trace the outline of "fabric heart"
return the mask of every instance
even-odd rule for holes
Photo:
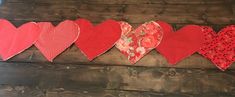
[[[225,70],[235,61],[235,25],[230,25],[232,26],[228,26],[223,29],[217,34],[216,33],[211,27],[206,26],[202,26],[202,27],[205,37],[204,41],[205,40],[204,44],[198,52],[200,54],[212,61],[218,68],[224,71]]]
[[[49,22],[39,22],[38,24],[40,28],[41,34],[39,38],[35,44],[35,45],[42,53],[48,60],[52,62],[54,58],[64,51],[65,50],[74,43],[77,39],[79,35],[79,28],[77,24],[72,21],[68,20],[65,20],[55,27]]]
[[[163,35],[162,29],[161,28],[156,22],[152,21],[151,22],[147,22],[143,24],[136,29],[132,31],[132,26],[125,22],[120,22],[120,23],[122,30],[122,35],[120,40],[116,43],[116,47],[126,56],[127,56],[128,60],[133,64],[137,62],[139,60],[145,55],[157,46],[158,46],[162,39]]]
[[[77,46],[86,56],[90,61],[94,59],[96,57],[104,53],[108,50],[114,46],[118,39],[120,39],[121,33],[121,31],[119,23],[113,20],[107,20],[102,23],[95,26],[92,25],[92,23],[85,19],[79,19],[75,21],[79,26],[81,31],[81,32],[77,41],[75,42]]]
[[[156,49],[160,53],[167,59],[170,64],[175,64],[181,60],[191,55],[199,50],[202,46],[204,41],[204,36],[201,27],[196,25],[188,25],[175,32],[174,32],[172,28],[169,24],[162,21],[158,21],[158,22],[163,29],[164,31],[164,35],[163,39],[161,43]]]
[[[18,54],[22,52],[33,45],[35,43],[39,36],[40,32],[39,33],[39,28],[36,23],[32,22],[31,22],[24,24],[18,28],[17,28],[8,21],[4,19],[1,19],[0,22],[0,54],[3,60],[5,61]]]

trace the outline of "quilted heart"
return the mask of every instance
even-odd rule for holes
[[[232,26],[228,26],[223,29],[217,34],[216,33],[211,27],[206,26],[202,26],[202,27],[205,37],[204,41],[205,40],[204,44],[198,52],[200,54],[212,61],[218,68],[224,71],[225,70],[235,61],[235,25],[230,25]]]
[[[35,44],[35,45],[42,53],[48,60],[52,62],[54,58],[64,51],[65,50],[76,41],[79,35],[79,28],[77,24],[72,21],[68,20],[65,20],[55,27],[49,22],[40,22],[38,23],[40,30],[41,34],[40,36]]]
[[[18,28],[17,28],[8,21],[7,20],[1,19],[0,22],[0,54],[2,58],[4,61],[9,59],[14,56],[22,52],[33,45],[36,41],[40,33],[39,30],[39,28],[36,23],[32,22],[31,22],[24,24]]]
[[[145,55],[157,46],[158,46],[162,39],[163,35],[162,29],[160,27],[156,22],[152,21],[151,22],[147,22],[143,24],[136,29],[132,31],[132,26],[125,22],[120,22],[121,27],[122,31],[122,35],[120,40],[116,43],[116,47],[126,56],[127,56],[128,60],[133,64],[137,62],[139,60]]]
[[[189,56],[198,51],[203,44],[204,40],[203,41],[204,37],[201,27],[200,29],[200,26],[194,25],[188,25],[175,32],[173,31],[172,27],[168,24],[162,21],[158,21],[158,22],[163,29],[164,31],[164,35],[163,39],[161,43],[156,49],[160,53],[167,59],[170,64],[175,64],[181,60]]]
[[[79,19],[75,21],[79,26],[80,28],[80,34],[78,39],[75,43],[80,50],[85,54],[90,61],[94,59],[96,57],[104,53],[108,50],[114,46],[118,39],[120,39],[121,33],[121,31],[119,23],[113,20],[107,20],[102,23],[95,26],[92,25],[92,23],[85,19]]]

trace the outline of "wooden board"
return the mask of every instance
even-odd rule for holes
[[[219,2],[218,1],[211,4],[189,4],[155,3],[143,4],[143,1],[141,1],[137,4],[121,4],[105,4],[104,1],[106,0],[97,0],[98,4],[94,3],[96,0],[90,3],[80,3],[83,2],[89,2],[87,1],[81,1],[71,0],[65,1],[61,0],[41,0],[37,1],[37,0],[33,2],[29,0],[11,0],[2,3],[0,10],[0,17],[9,18],[7,19],[14,20],[37,21],[60,21],[66,19],[76,19],[77,17],[81,17],[89,19],[94,22],[100,22],[106,19],[111,18],[119,20],[124,20],[134,24],[137,23],[137,24],[152,20],[162,20],[166,21],[170,23],[174,23],[181,24],[179,23],[188,24],[192,23],[197,24],[232,24],[235,18],[233,12],[234,11],[233,6],[234,1],[226,0]],[[171,1],[173,2],[175,0],[170,0]],[[132,0],[133,2],[136,0]],[[121,3],[122,1],[118,2]],[[103,2],[104,4],[100,3]]]
[[[31,87],[37,87],[41,89],[50,90],[56,88],[60,88],[71,91],[76,90],[114,90],[137,91],[145,91],[169,93],[187,93],[192,94],[221,92],[234,94],[235,83],[234,80],[235,80],[234,71],[219,72],[218,70],[190,69],[163,68],[143,67],[135,67],[113,66],[98,66],[90,65],[92,66],[85,65],[87,66],[65,64],[61,64],[21,63],[1,63],[0,68],[0,84],[15,85],[19,85]]]
[[[0,62],[0,97],[235,97],[235,65],[233,64],[227,71],[223,72],[219,70],[207,59],[196,53],[173,66],[167,63],[166,59],[155,50],[152,51],[142,59],[136,65],[131,65],[125,56],[124,56],[115,48],[113,48],[90,63],[76,46],[72,46],[56,58],[53,63],[48,62],[38,50],[33,46],[24,52],[18,55],[6,62]],[[208,25],[213,27],[217,31],[223,27],[230,24],[235,24],[235,0],[0,0],[0,18],[5,18],[11,21],[17,26],[29,21],[49,21],[56,25],[60,22],[66,19],[70,19],[74,20],[79,17],[86,18],[97,24],[107,19],[111,18],[117,20],[127,21],[135,27],[147,21],[154,20],[162,20],[171,23],[176,30],[183,26],[189,24],[193,24]]]

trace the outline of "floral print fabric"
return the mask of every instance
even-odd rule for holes
[[[153,21],[147,22],[143,24],[136,29],[132,31],[132,26],[130,25],[126,22],[121,21],[120,23],[119,21],[122,31],[122,35],[120,40],[116,43],[116,47],[126,56],[127,56],[129,61],[133,64],[135,63],[142,58],[142,57],[153,49],[160,44],[161,41],[163,36],[163,32],[161,28],[157,23]]]
[[[204,33],[207,38],[205,39],[206,41],[204,44],[204,45],[198,52],[205,57],[211,60],[216,66],[222,70],[224,70],[228,68],[235,60],[235,25],[230,25],[232,26],[228,26],[223,29],[217,34],[213,30],[213,29],[207,26],[202,26]]]

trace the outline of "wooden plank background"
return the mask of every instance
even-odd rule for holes
[[[227,71],[223,72],[219,70],[209,61],[200,55],[195,54],[185,59],[174,66],[167,63],[166,59],[155,50],[152,51],[142,59],[136,65],[131,65],[125,57],[115,48],[113,48],[90,63],[83,54],[73,45],[55,59],[53,63],[48,62],[38,50],[33,46],[24,52],[18,55],[6,62],[0,62],[0,97],[235,97],[235,65],[233,64]],[[217,31],[223,27],[230,24],[235,24],[235,0],[0,0],[0,18],[6,18],[18,26],[26,22],[33,21],[49,21],[54,23],[55,25],[66,19],[70,19],[74,20],[79,17],[86,18],[97,24],[109,18],[127,21],[136,27],[142,23],[152,20],[162,20],[171,23],[176,30],[185,25],[190,24],[208,25],[213,27]]]

